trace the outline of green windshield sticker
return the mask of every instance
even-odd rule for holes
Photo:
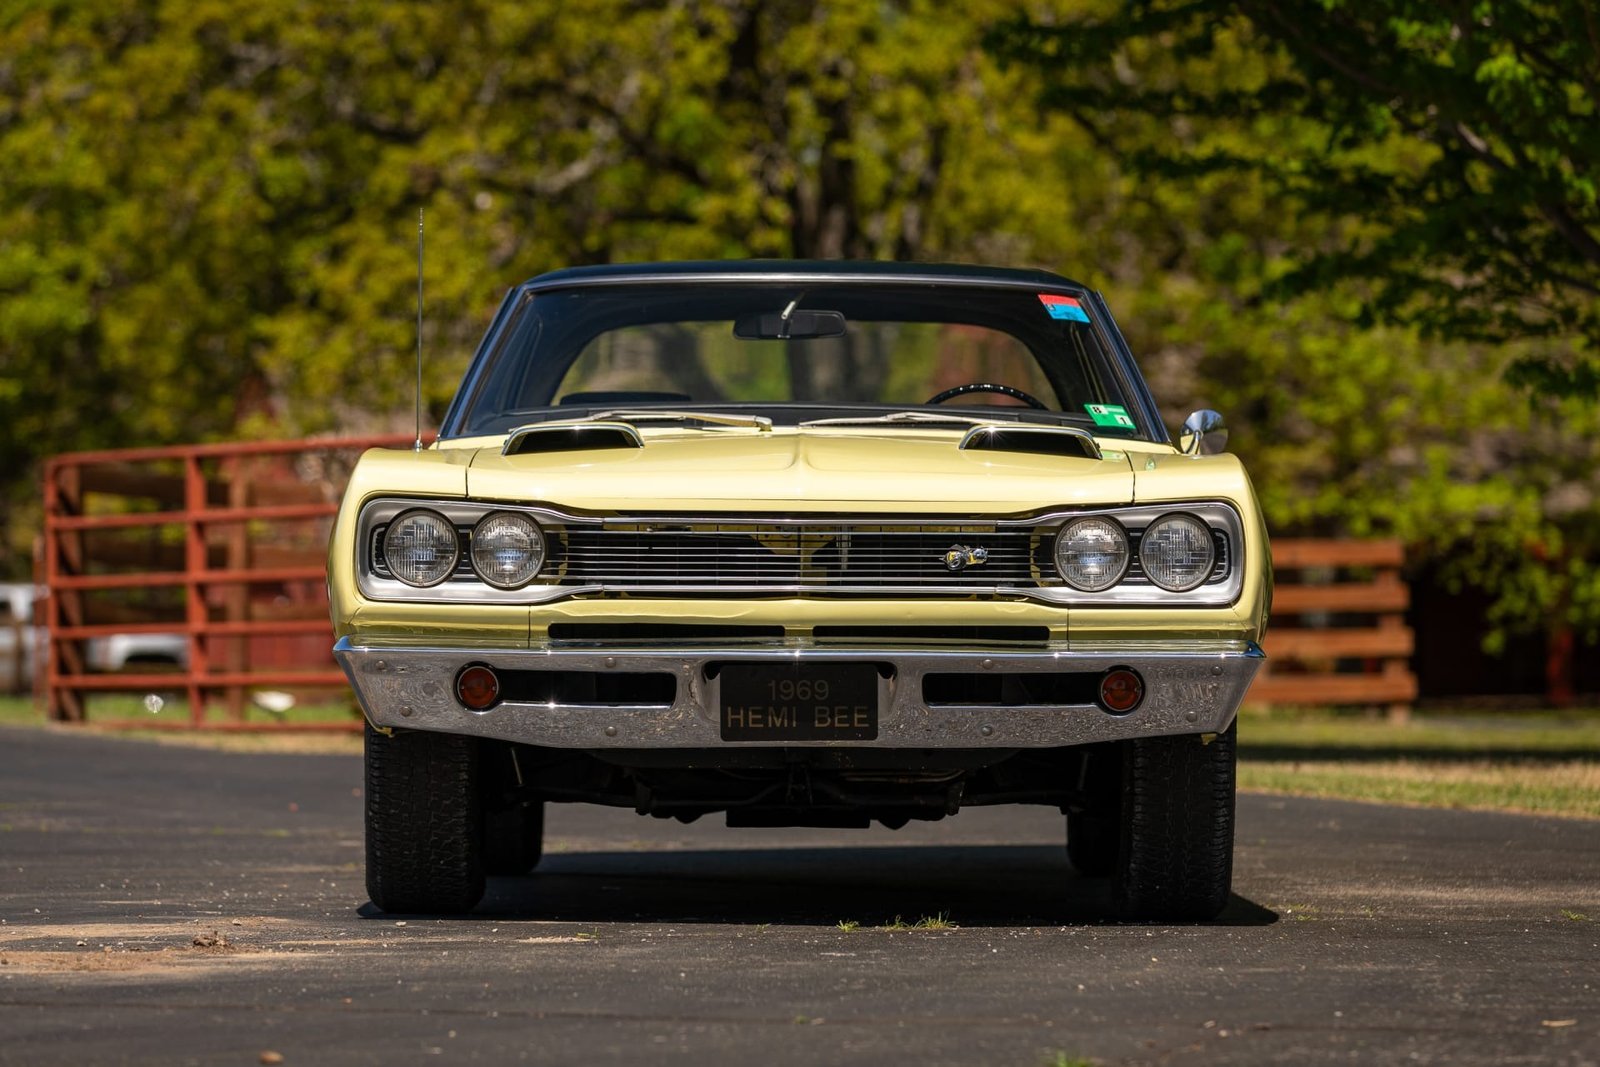
[[[1135,422],[1127,413],[1125,408],[1120,405],[1102,404],[1085,404],[1085,409],[1090,415],[1096,426],[1136,429]]]

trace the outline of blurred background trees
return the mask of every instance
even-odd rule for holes
[[[1416,0],[1142,0],[1004,21],[990,32],[991,51],[1037,73],[1043,106],[1072,117],[1150,208],[1155,256],[1133,279],[1142,292],[1170,296],[1172,277],[1194,280],[1163,332],[1241,431],[1236,436],[1278,530],[1397,533],[1411,545],[1418,564],[1450,588],[1477,586],[1491,596],[1485,645],[1498,652],[1512,634],[1541,633],[1550,638],[1552,694],[1570,688],[1572,640],[1600,636],[1600,484],[1600,417],[1600,12],[1587,0],[1451,3]],[[1160,324],[1162,310],[1150,307],[1139,326]]]
[[[1600,342],[1596,14],[1582,1],[1455,4],[1165,0],[1137,3],[710,1],[698,4],[481,0],[453,3],[17,0],[0,10],[0,492],[7,512],[0,572],[26,574],[40,457],[66,449],[410,427],[416,209],[428,212],[427,406],[437,415],[506,286],[546,269],[579,263],[683,257],[802,256],[951,260],[1049,267],[1105,290],[1175,422],[1197,405],[1223,409],[1280,533],[1399,534],[1443,583],[1481,588],[1493,601],[1491,644],[1517,632],[1600,631],[1595,348]]]

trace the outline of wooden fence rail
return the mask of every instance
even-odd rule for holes
[[[1359,705],[1387,707],[1392,715],[1404,715],[1417,697],[1417,683],[1409,663],[1415,639],[1403,616],[1410,603],[1409,589],[1400,575],[1405,549],[1399,540],[1278,539],[1272,545],[1276,583],[1271,624],[1263,646],[1269,658],[1246,699],[1253,704]]]

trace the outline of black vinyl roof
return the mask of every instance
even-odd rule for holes
[[[740,282],[807,280],[821,282],[964,284],[1012,288],[1088,290],[1086,286],[1048,271],[953,264],[931,264],[878,261],[746,259],[612,264],[566,268],[542,274],[526,282],[524,288],[535,289],[565,287],[575,285],[650,282],[676,283],[721,281]]]

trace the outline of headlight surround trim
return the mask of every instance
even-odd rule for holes
[[[1054,552],[1058,574],[1069,585],[1082,592],[1102,592],[1115,586],[1126,576],[1131,561],[1130,538],[1122,524],[1110,515],[1097,515],[1077,519],[1064,525],[1057,534]],[[1100,554],[1109,557],[1098,579],[1082,577],[1083,570],[1093,570],[1095,564],[1086,562],[1072,563],[1068,555],[1075,540],[1074,531],[1080,531],[1089,538],[1099,537],[1101,543]],[[1093,555],[1093,549],[1083,549],[1084,554]],[[1074,578],[1075,572],[1080,576],[1079,581]]]
[[[516,512],[501,510],[487,514],[474,526],[471,536],[469,557],[474,574],[485,583],[497,589],[512,590],[521,588],[538,576],[547,558],[547,545],[542,529],[532,517]],[[506,536],[522,533],[528,542],[527,559],[506,578],[492,577],[493,565],[503,559],[503,554],[516,551],[505,544]],[[489,560],[480,560],[480,554]],[[493,528],[498,524],[502,529]]]
[[[442,514],[428,507],[415,507],[396,515],[388,525],[383,537],[384,561],[396,579],[412,588],[430,588],[445,582],[455,571],[461,557],[460,539],[453,524]],[[436,539],[430,549],[439,555],[431,562],[436,574],[431,569],[418,578],[415,563],[407,565],[402,554],[408,547],[401,543],[408,530],[412,531],[412,538],[415,542],[417,523],[427,527]]]
[[[1182,512],[1173,512],[1160,516],[1145,527],[1140,538],[1139,553],[1141,567],[1146,578],[1157,587],[1172,593],[1186,593],[1203,585],[1209,578],[1216,561],[1216,553],[1209,526],[1198,517]],[[1174,538],[1161,536],[1167,530],[1183,531],[1182,543],[1177,543]],[[1157,558],[1162,551],[1168,553],[1167,559]],[[1173,572],[1183,575],[1175,579]]]
[[[1212,608],[1236,602],[1244,588],[1248,556],[1252,551],[1238,503],[1224,498],[1196,498],[1191,500],[1082,507],[1062,506],[992,519],[997,529],[1031,528],[1046,555],[1036,556],[1038,585],[989,589],[980,584],[984,572],[974,572],[972,588],[938,590],[931,595],[968,596],[987,593],[1049,605],[1118,608]],[[615,517],[536,503],[373,495],[361,501],[357,532],[356,581],[360,595],[372,601],[462,604],[517,605],[556,603],[633,586],[569,582],[563,557],[564,539],[572,529],[600,528]],[[384,533],[394,520],[416,508],[428,508],[446,517],[454,526],[466,556],[471,529],[493,511],[521,513],[538,523],[546,544],[546,558],[539,574],[518,589],[501,589],[482,581],[469,563],[457,567],[451,579],[426,588],[408,585],[390,574],[382,555]],[[1142,531],[1174,511],[1189,514],[1211,530],[1217,556],[1210,577],[1188,592],[1172,593],[1143,576],[1137,548]],[[1130,538],[1130,562],[1119,581],[1101,592],[1085,592],[1063,580],[1056,565],[1053,543],[1063,528],[1082,518],[1109,518],[1119,523]],[[743,511],[735,517],[718,513],[666,516],[675,522],[757,521],[803,525],[816,521],[810,514],[777,512],[755,516]],[[829,589],[829,593],[919,600],[931,594],[922,586]],[[686,586],[669,590],[654,585],[637,589],[647,596],[727,596],[726,587]],[[927,525],[944,517],[882,515],[885,524]],[[664,517],[640,512],[643,517],[625,516],[627,522],[656,521]],[[779,590],[787,595],[811,595],[796,588]],[[972,522],[971,515],[956,515],[949,522]]]

